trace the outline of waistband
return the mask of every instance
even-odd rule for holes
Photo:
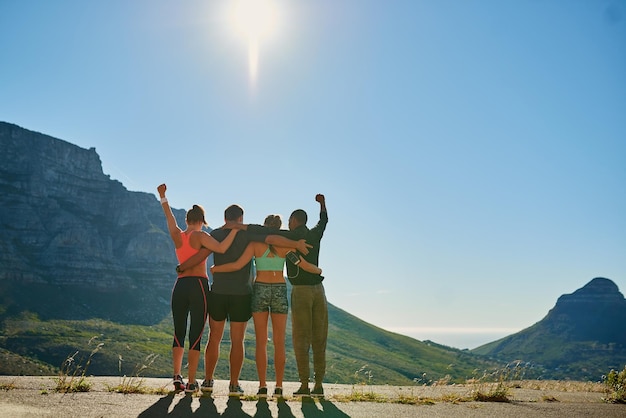
[[[259,282],[255,281],[254,284],[254,286],[266,286],[270,287],[275,286],[285,286],[286,288],[287,284],[285,282],[279,283],[273,283]]]
[[[208,280],[208,277],[200,276],[180,276],[182,277],[177,277],[177,280],[184,279],[203,279]]]

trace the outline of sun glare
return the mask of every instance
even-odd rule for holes
[[[267,41],[274,33],[276,29],[278,20],[278,12],[275,3],[270,0],[237,0],[232,3],[230,14],[230,19],[231,25],[235,32],[247,43],[248,53],[248,61],[250,82],[254,85],[256,82],[259,64],[259,51],[263,42]]]

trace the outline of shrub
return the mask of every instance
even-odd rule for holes
[[[605,378],[605,381],[607,397],[603,398],[608,402],[615,403],[626,403],[626,365],[620,373],[612,369],[609,373]]]
[[[79,355],[80,351],[76,351],[73,355],[68,356],[64,362],[56,379],[57,387],[54,389],[58,392],[66,393],[71,392],[88,392],[91,388],[91,382],[88,381],[87,376],[87,371],[93,357],[102,347],[105,343],[99,343],[91,352],[84,366],[83,366],[81,361],[77,361],[76,357]],[[90,345],[98,338],[96,337],[92,337],[87,344]]]

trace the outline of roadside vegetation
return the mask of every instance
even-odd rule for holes
[[[328,383],[353,384],[351,393],[336,394],[328,398],[343,402],[389,402],[407,404],[429,404],[437,402],[511,402],[513,389],[528,389],[567,392],[593,392],[604,393],[606,402],[626,404],[626,367],[622,371],[611,370],[599,381],[543,380],[537,377],[537,369],[527,363],[518,361],[501,366],[478,360],[474,363],[469,361],[473,354],[428,342],[420,343],[399,335],[393,335],[366,345],[365,340],[376,335],[368,324],[359,324],[359,328],[347,338],[339,331],[348,328],[349,322],[332,331],[335,345],[343,347],[328,354]],[[4,359],[5,369],[0,371],[3,375],[55,375],[55,387],[49,390],[62,393],[91,391],[93,387],[89,376],[119,376],[119,384],[107,386],[107,390],[118,393],[157,394],[169,393],[165,387],[155,388],[145,384],[145,377],[171,376],[171,327],[170,318],[152,326],[124,325],[98,319],[82,321],[41,320],[34,314],[24,313],[19,317],[5,319],[2,323],[0,359]],[[391,377],[389,370],[399,371],[399,364],[411,354],[422,362],[430,358],[439,362],[436,373],[419,363],[419,369],[409,374],[417,377],[398,383],[400,374]],[[249,327],[248,345],[244,367],[248,372],[241,380],[255,380],[253,327]],[[431,386],[455,388],[436,397],[428,396],[417,388]],[[219,364],[224,368],[217,371],[217,376],[228,376],[228,350],[223,348]],[[394,395],[387,391],[377,392],[377,385],[389,385],[406,388]],[[295,361],[285,377],[287,381],[295,381]],[[0,382],[0,390],[15,390],[14,382]],[[559,402],[554,395],[544,395],[536,401]],[[453,353],[458,363],[444,363]],[[364,358],[376,358],[375,363],[358,362]],[[401,348],[393,352],[389,351],[389,344]],[[31,352],[19,351],[17,347],[27,347]],[[229,336],[226,332],[223,344],[228,345]],[[272,358],[272,348],[270,344],[268,356]],[[25,364],[23,372],[15,368]],[[415,346],[424,351],[412,352]],[[468,369],[469,364],[474,364],[474,369]],[[45,354],[47,363],[41,361]]]
[[[605,399],[607,402],[614,403],[619,403],[623,404],[626,403],[626,365],[623,370],[619,372],[612,370],[609,373],[605,378],[606,392],[607,395]]]

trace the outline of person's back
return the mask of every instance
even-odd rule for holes
[[[214,273],[211,291],[217,294],[230,295],[246,295],[251,293],[252,289],[250,280],[251,262],[249,262],[241,269],[233,272],[223,273]],[[220,265],[237,261],[243,253],[250,242],[248,235],[245,231],[240,231],[235,238],[234,242],[226,252],[222,254],[214,254],[214,265]],[[219,228],[214,230],[210,234],[218,241],[222,241],[228,234],[232,230],[228,229]]]
[[[197,236],[197,234],[202,232],[190,231],[186,231],[181,233],[182,246],[175,248],[176,256],[179,264],[185,261],[198,252],[202,246],[200,240]],[[183,272],[179,273],[178,277],[188,276],[197,277],[207,277],[206,258],[204,261]]]
[[[320,211],[320,219],[316,225],[310,229],[307,227],[305,222],[296,226],[290,220],[290,230],[285,236],[294,240],[305,239],[307,243],[312,245],[308,254],[302,255],[305,260],[314,265],[319,265],[320,244],[328,221],[327,213],[324,206],[324,210]],[[312,273],[304,270],[291,262],[287,262],[287,268],[288,278],[293,285],[311,285],[320,283],[324,279],[321,275]],[[293,216],[299,211],[294,211]],[[306,212],[303,217],[306,219]]]

